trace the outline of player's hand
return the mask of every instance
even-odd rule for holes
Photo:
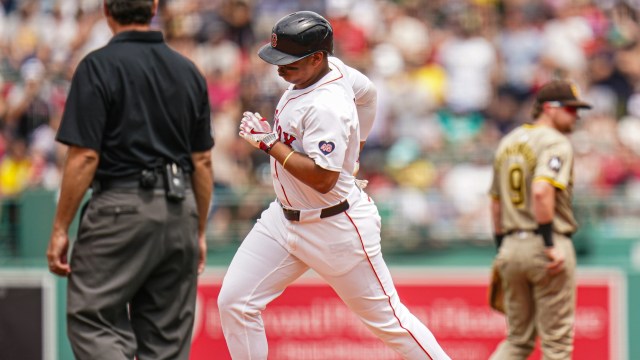
[[[362,190],[363,190],[367,187],[368,183],[368,180],[362,179],[355,179],[355,182],[356,186]]]
[[[206,263],[207,251],[206,237],[205,234],[200,234],[198,238],[199,252],[199,258],[197,272],[198,270],[198,275],[202,274],[204,272]]]
[[[358,158],[355,163],[354,169],[352,173],[352,174],[354,177],[357,176],[358,173],[360,168],[360,162]]]
[[[71,271],[70,265],[68,264],[67,257],[67,253],[69,244],[68,233],[54,229],[53,233],[52,233],[47,251],[48,264],[50,272],[60,276],[66,277]]]
[[[547,270],[550,275],[555,275],[561,272],[564,268],[564,264],[565,258],[563,253],[558,247],[553,246],[551,247],[546,247],[544,251],[546,256],[551,261],[547,265]]]
[[[262,118],[259,113],[245,112],[239,126],[239,135],[256,148],[262,148],[261,144],[268,135],[272,134],[271,127],[266,119]]]
[[[254,130],[259,133],[267,133],[272,132],[271,127],[267,119],[263,117],[257,112],[253,113],[248,111],[244,111],[241,123],[243,123],[249,128]]]

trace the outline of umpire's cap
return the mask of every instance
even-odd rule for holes
[[[299,11],[288,15],[279,20],[273,27],[271,37],[271,43],[263,46],[258,53],[261,59],[271,64],[278,65],[286,65],[292,63],[319,51],[325,51],[330,54],[333,52],[333,31],[329,22],[317,13],[310,11]]]
[[[552,80],[541,87],[536,96],[536,101],[539,105],[545,102],[556,102],[563,106],[565,106],[590,109],[592,107],[590,104],[579,99],[579,94],[577,86],[571,82],[566,80]]]

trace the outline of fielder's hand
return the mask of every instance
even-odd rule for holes
[[[244,112],[239,128],[240,130],[239,135],[253,146],[268,152],[277,139],[277,137],[271,129],[271,127],[267,120],[258,113]]]
[[[547,270],[550,275],[555,275],[561,272],[564,268],[564,263],[565,257],[563,252],[558,248],[554,246],[550,247],[547,247],[543,250],[550,261],[547,265]]]

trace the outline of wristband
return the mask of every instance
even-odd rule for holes
[[[275,133],[270,133],[265,136],[264,136],[259,145],[260,149],[268,153],[274,145],[278,140],[278,135]]]
[[[554,245],[553,240],[553,228],[552,221],[548,223],[542,224],[538,224],[538,226],[537,233],[542,236],[544,243],[546,247],[551,247]]]
[[[498,249],[499,249],[501,245],[505,235],[503,234],[495,234],[494,237],[495,242],[497,250]]]
[[[286,157],[282,163],[283,170],[285,167],[285,165],[288,160],[293,154],[295,151],[292,150]]]

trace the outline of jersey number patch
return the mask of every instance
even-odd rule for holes
[[[510,196],[512,204],[517,207],[522,207],[525,201],[525,191],[526,189],[523,168],[518,164],[513,164],[509,171],[509,184],[511,196]]]

